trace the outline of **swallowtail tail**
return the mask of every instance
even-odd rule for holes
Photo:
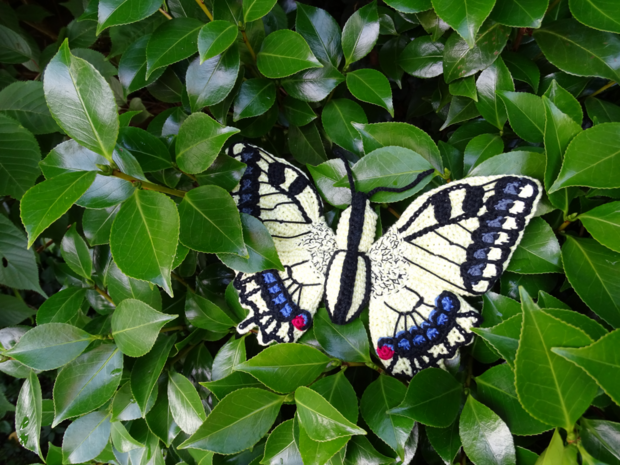
[[[376,353],[391,374],[408,378],[429,365],[443,367],[446,360],[455,357],[459,347],[471,343],[473,336],[471,329],[479,324],[481,317],[462,297],[482,295],[490,289],[506,267],[523,234],[524,229],[534,213],[542,191],[538,180],[522,176],[474,177],[449,183],[417,197],[392,227],[374,244],[377,216],[369,200],[376,191],[406,191],[433,171],[420,173],[414,182],[401,189],[378,188],[369,193],[355,192],[353,175],[345,160],[352,193],[352,205],[343,211],[335,234],[325,223],[321,199],[311,182],[300,169],[249,144],[239,143],[229,149],[230,155],[246,163],[246,171],[232,194],[240,210],[262,220],[273,238],[285,271],[269,270],[253,274],[238,273],[234,281],[241,303],[250,313],[237,327],[240,334],[258,326],[258,340],[261,345],[297,341],[310,326],[316,310],[323,299],[333,322],[345,325],[369,307],[370,332]]]

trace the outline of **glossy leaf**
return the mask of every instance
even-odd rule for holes
[[[134,279],[127,276],[120,270],[114,262],[108,265],[105,277],[109,293],[116,305],[120,304],[124,299],[136,299],[143,302],[157,310],[161,310],[162,306],[162,299],[158,288],[147,282]]]
[[[17,344],[4,353],[31,368],[38,370],[51,370],[63,366],[78,357],[94,339],[90,334],[72,325],[61,323],[50,323],[36,326],[23,335]]]
[[[483,338],[502,356],[513,369],[519,344],[519,340],[522,323],[521,315],[514,315],[495,326],[488,328],[477,328],[472,331]]]
[[[455,96],[451,102],[446,120],[440,129],[443,130],[453,124],[459,123],[479,116],[479,113],[475,105],[475,101],[469,98]]]
[[[482,134],[475,137],[469,141],[465,149],[463,160],[463,167],[466,174],[470,172],[473,168],[486,160],[504,152],[504,145],[503,140],[499,136],[492,134]]]
[[[175,18],[162,24],[153,34],[148,43],[146,51],[147,62],[146,79],[156,70],[192,56],[197,50],[197,41],[199,32],[204,24],[195,18],[182,17],[184,18]]]
[[[171,296],[172,292],[170,273],[176,250],[179,227],[179,216],[175,204],[169,197],[157,192],[142,190],[136,190],[133,196],[124,202],[116,216],[111,230],[110,241],[111,251],[117,265],[124,274],[133,278],[147,281],[160,286]]]
[[[127,94],[137,91],[151,84],[161,77],[165,70],[164,66],[151,74],[147,80],[146,75],[147,62],[146,53],[147,45],[151,37],[151,33],[141,37],[130,45],[126,51],[122,55],[118,67],[118,78],[124,89]]]
[[[120,452],[128,452],[137,448],[143,447],[143,444],[140,443],[133,438],[121,422],[111,422],[111,440],[115,448]]]
[[[204,298],[196,294],[192,294],[187,296],[185,304],[185,313],[187,318],[193,326],[217,332],[221,331],[225,331],[236,325],[227,314],[215,304]]]
[[[335,187],[334,184],[347,175],[343,161],[339,159],[333,159],[315,166],[308,164],[307,167],[313,179],[315,186],[323,198],[332,205],[338,208],[346,208],[351,202],[351,189]]]
[[[503,51],[502,57],[511,73],[513,78],[516,80],[524,82],[530,85],[534,92],[538,92],[540,81],[540,71],[535,62],[518,53],[507,51]]]
[[[347,445],[346,453],[346,464],[355,464],[362,463],[370,465],[378,465],[391,463],[395,460],[391,457],[386,456],[377,451],[366,437],[362,436],[353,436]]]
[[[40,438],[42,418],[42,397],[41,386],[38,378],[34,371],[30,371],[20,390],[15,410],[15,432],[20,445],[40,456],[42,459],[42,453],[40,445]]]
[[[66,40],[46,68],[44,76],[44,90],[47,103],[52,115],[62,129],[70,136],[85,147],[105,157],[111,161],[114,147],[119,129],[119,124],[116,104],[112,91],[106,81],[92,65],[86,61],[71,54]]]
[[[620,260],[620,255],[602,246],[592,239],[577,238],[572,236],[567,236],[567,240],[562,249],[562,255],[567,278],[577,293],[592,310],[604,320],[614,327],[620,326],[620,292],[615,277],[617,273],[616,267]]]
[[[378,379],[369,385],[364,392],[360,405],[361,413],[365,421],[373,432],[401,457],[405,455],[405,445],[415,423],[413,419],[398,415],[387,414],[387,411],[398,406],[406,396],[406,387],[394,378],[381,374]]]
[[[127,127],[120,130],[118,144],[129,151],[136,159],[144,172],[150,172],[170,168],[172,165],[170,154],[165,144],[159,139],[148,132],[136,127]],[[177,154],[177,163],[178,161],[178,152]]]
[[[361,69],[347,74],[346,82],[349,90],[353,96],[362,101],[377,105],[385,109],[393,116],[394,112],[392,101],[392,94],[389,82],[385,76],[378,71],[371,69]]]
[[[300,386],[308,385],[320,375],[329,363],[330,359],[315,348],[300,344],[280,344],[267,348],[251,359],[235,366],[235,370],[243,371],[250,374],[272,390],[282,393],[292,392]]]
[[[148,17],[157,11],[161,4],[159,0],[141,0],[137,2],[133,2],[128,0],[100,0],[98,3],[98,17],[97,34],[99,34],[108,27],[124,24],[133,23]]]
[[[89,250],[84,240],[78,233],[75,225],[72,225],[70,229],[66,232],[61,244],[61,250],[62,256],[66,263],[74,272],[88,280],[90,278],[92,271],[92,258]]]
[[[319,343],[324,350],[330,355],[344,361],[362,363],[371,362],[369,351],[369,345],[367,333],[361,321],[357,319],[346,325],[338,325],[334,324],[325,309],[321,307],[315,316],[314,323],[316,330],[315,334]]]
[[[92,460],[100,454],[104,449],[109,439],[111,430],[110,417],[108,413],[101,411],[91,413],[76,420],[67,428],[63,439],[62,448],[63,462],[78,464]]]
[[[194,59],[188,68],[186,76],[187,93],[192,111],[196,112],[207,106],[215,105],[223,101],[231,91],[235,85],[239,72],[240,60],[238,47],[234,45],[223,53],[215,56],[201,63],[198,58]]]
[[[446,461],[449,462],[453,460],[460,449],[462,444],[459,434],[459,422],[455,421],[453,424],[446,428],[440,428],[426,427],[425,429],[426,435],[430,443],[439,456]]]
[[[213,185],[218,186],[228,191],[232,190],[239,182],[245,170],[246,166],[244,163],[240,162],[233,158],[223,154],[220,154],[205,172],[196,176],[200,185]]]
[[[598,31],[587,27],[572,19],[563,19],[550,24],[538,30],[534,34],[537,43],[548,60],[560,69],[568,73],[580,76],[594,76],[603,77],[615,81],[620,80],[620,63],[614,59],[620,51],[620,38],[611,33]]]
[[[206,415],[198,393],[192,383],[185,377],[178,373],[172,373],[169,377],[167,393],[173,418],[182,430],[188,434],[193,434],[206,419]]]
[[[251,388],[244,388],[233,392],[220,401],[197,431],[178,447],[208,450],[224,454],[231,454],[239,452],[257,443],[270,429],[285,398],[275,394],[261,389]]]
[[[244,338],[236,339],[234,336],[230,338],[218,352],[214,358],[211,378],[213,382],[227,377],[232,374],[235,369],[238,365],[246,360],[246,351]]]
[[[476,87],[478,95],[478,100],[476,107],[484,119],[498,128],[502,129],[507,119],[507,114],[503,103],[498,96],[497,91],[514,91],[515,87],[510,72],[503,61],[500,57],[490,66],[483,71],[476,80]]]
[[[283,78],[309,68],[321,68],[323,65],[317,60],[307,43],[301,35],[295,32],[285,29],[270,33],[265,39],[260,50],[257,55],[257,65],[260,72],[266,77],[272,79]]]
[[[304,164],[317,165],[325,161],[327,158],[321,137],[315,124],[309,124],[303,127],[292,126],[289,128],[288,141],[290,151],[297,161]]]
[[[284,113],[290,124],[296,126],[305,126],[314,120],[317,116],[309,104],[300,100],[287,96],[284,101],[283,104]]]
[[[54,402],[55,416],[52,426],[54,427],[66,419],[82,415],[100,407],[112,397],[119,385],[123,368],[123,355],[114,344],[103,344],[85,353],[64,367],[59,373],[54,386]]]
[[[579,218],[588,231],[598,242],[615,251],[620,253],[620,243],[618,233],[620,233],[620,202],[611,202],[595,208],[579,215]]]
[[[359,9],[349,17],[343,29],[342,36],[342,44],[345,60],[345,67],[365,57],[373,48],[379,36],[379,20],[376,2],[373,2]]]
[[[243,0],[243,14],[244,22],[246,23],[258,20],[268,14],[272,9],[276,3],[276,0]]]
[[[198,49],[200,54],[201,62],[205,61],[223,53],[234,43],[237,38],[238,32],[237,28],[228,21],[217,20],[210,22],[202,27],[198,36]]]
[[[511,126],[517,135],[523,139],[530,142],[543,142],[545,123],[545,109],[541,98],[529,93],[520,93],[514,92],[502,91],[497,93],[506,106],[508,116]]]
[[[482,24],[491,12],[495,3],[493,0],[464,0],[461,2],[452,2],[448,0],[433,0],[433,6],[437,15],[442,19],[460,35],[469,46],[470,49],[474,48],[476,41],[476,36]]]
[[[313,53],[320,62],[325,65],[329,64],[337,69],[342,59],[343,53],[341,47],[341,32],[338,24],[331,15],[324,10],[306,4],[298,3],[297,10],[295,28],[298,33],[305,39]]]
[[[496,3],[490,16],[494,20],[506,26],[528,28],[539,28],[548,7],[548,0],[501,0]]]
[[[36,320],[38,325],[49,323],[62,323],[75,324],[80,316],[79,312],[86,293],[86,289],[69,287],[51,296],[39,308],[36,315]]]
[[[258,116],[263,114],[273,106],[276,100],[276,88],[274,82],[263,78],[250,79],[243,82],[234,103],[234,110],[233,121],[237,121],[241,119]]]
[[[544,154],[528,151],[514,151],[495,156],[483,162],[472,170],[467,177],[480,176],[488,176],[504,174],[513,174],[533,177],[542,180],[544,176],[545,162],[545,158]]]
[[[525,290],[521,289],[521,296],[523,315],[523,326],[515,363],[516,392],[522,405],[531,416],[553,426],[562,426],[569,430],[587,408],[596,393],[596,383],[580,369],[551,351],[551,347],[579,347],[590,344],[592,340],[582,331],[551,316],[542,311],[533,302]]]
[[[543,95],[557,106],[557,108],[568,116],[579,125],[582,125],[583,119],[583,111],[581,105],[571,93],[558,84],[558,82],[554,79]]]
[[[117,307],[112,316],[111,325],[113,338],[121,351],[126,355],[133,357],[141,357],[150,351],[154,344],[159,334],[159,330],[168,322],[176,318],[176,316],[164,314],[157,311],[143,302],[135,299],[124,299]]]
[[[459,421],[459,429],[464,451],[474,463],[516,465],[515,447],[509,429],[499,416],[490,409],[476,400],[470,395],[467,399]]]
[[[206,388],[216,396],[216,398],[220,400],[226,397],[230,393],[239,389],[251,387],[254,388],[266,388],[255,377],[243,372],[233,372],[220,380],[199,383]]]
[[[441,42],[433,42],[430,36],[424,36],[410,42],[405,48],[399,57],[398,63],[407,73],[420,78],[430,78],[438,76],[443,73],[443,66],[444,44]]]
[[[462,387],[449,373],[437,368],[428,368],[415,375],[407,388],[407,392],[401,404],[389,411],[389,415],[398,415],[410,418],[426,425],[439,428],[447,427],[455,421],[461,405],[461,398],[460,394]]]
[[[563,270],[560,255],[560,246],[551,227],[542,218],[533,218],[525,229],[523,236],[508,265],[507,270],[519,273],[529,274],[552,273],[561,273]]]
[[[265,451],[261,463],[269,465],[279,465],[284,463],[294,465],[302,465],[302,459],[293,434],[293,425],[294,419],[289,419],[278,425],[270,434],[265,445]]]
[[[297,99],[308,102],[317,102],[322,100],[346,78],[334,67],[330,65],[324,65],[324,68],[316,68],[303,71],[287,78],[282,81],[282,85],[289,95]]]
[[[26,81],[24,82],[16,82],[6,87],[0,91],[0,113],[10,117],[18,121],[28,130],[35,134],[45,134],[55,132],[60,129],[52,117],[46,103],[42,83],[35,81]]]
[[[591,97],[585,100],[585,104],[588,114],[594,125],[610,122],[620,122],[620,107],[609,102]]]

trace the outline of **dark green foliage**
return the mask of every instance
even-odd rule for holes
[[[0,463],[176,465],[249,464],[331,465],[382,464],[620,464],[620,89],[620,4],[613,0],[303,0],[68,0],[11,0],[0,3],[0,449]],[[224,153],[231,144],[246,140],[306,170],[324,200],[327,220],[332,227],[352,200],[341,153],[350,161],[360,190],[409,185],[413,173],[434,169],[413,191],[375,194],[381,236],[418,194],[451,181],[473,176],[521,174],[540,179],[546,192],[503,276],[490,293],[469,300],[485,317],[474,341],[443,369],[429,367],[407,382],[385,375],[368,338],[368,312],[345,326],[334,325],[324,307],[316,312],[313,327],[295,344],[259,347],[254,334],[239,336],[234,327],[246,317],[231,282],[235,269],[250,273],[282,266],[270,234],[257,218],[239,213],[231,194],[247,166]]]

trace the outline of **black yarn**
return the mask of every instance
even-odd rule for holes
[[[413,182],[405,186],[400,188],[382,187],[377,187],[365,194],[369,200],[375,194],[381,192],[386,192],[399,193],[404,192],[414,187],[418,184],[427,176],[431,174],[436,170],[431,169],[426,171],[419,173],[416,177]]]

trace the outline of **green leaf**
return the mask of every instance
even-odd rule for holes
[[[120,130],[118,144],[129,151],[139,163],[144,172],[158,171],[172,167],[172,163],[169,151],[164,143],[159,139],[148,132],[142,129],[134,127],[125,127]],[[177,162],[179,161],[177,150]]]
[[[41,432],[42,414],[42,397],[41,386],[36,374],[34,371],[30,371],[20,390],[15,410],[15,433],[21,446],[37,454],[43,459],[39,438]]]
[[[115,303],[117,305],[126,299],[136,299],[141,301],[158,310],[162,309],[162,299],[158,288],[149,283],[131,278],[125,275],[112,260],[107,269],[105,278],[110,296]]]
[[[483,338],[493,347],[512,368],[514,368],[516,355],[519,344],[519,340],[522,323],[522,319],[521,315],[515,315],[490,328],[474,328],[472,331]]]
[[[495,2],[494,0],[464,0],[461,2],[453,2],[449,0],[433,0],[433,6],[437,15],[442,19],[460,35],[469,46],[470,49],[474,48],[478,31],[493,9]]]
[[[454,81],[449,84],[449,93],[455,96],[459,96],[466,97],[473,100],[477,102],[478,98],[476,89],[474,76],[468,76],[468,77]]]
[[[18,121],[27,129],[35,134],[46,134],[59,131],[59,127],[52,117],[46,103],[42,83],[35,81],[26,81],[22,82],[16,82],[4,88],[0,93],[0,113],[4,114]]]
[[[39,274],[33,249],[28,250],[26,238],[21,230],[19,230],[5,215],[0,215],[0,256],[3,265],[0,269],[0,283],[11,288],[33,290],[44,296],[46,295],[41,288],[39,282]]]
[[[553,231],[546,221],[541,218],[533,218],[525,229],[521,241],[518,246],[513,255],[506,270],[518,273],[529,274],[552,273],[563,273],[560,255],[560,247],[557,239]]]
[[[222,399],[232,392],[240,389],[249,387],[258,388],[266,388],[255,377],[243,372],[233,372],[227,376],[216,381],[202,382],[200,384],[205,387],[216,396],[216,398],[220,400]]]
[[[459,434],[459,422],[455,421],[453,424],[446,428],[441,428],[425,427],[426,434],[429,441],[439,456],[446,461],[451,463],[462,446]]]
[[[588,231],[598,242],[615,251],[620,253],[620,236],[615,234],[620,234],[620,202],[610,202],[583,213],[578,217]]]
[[[0,308],[4,309],[0,315],[0,326],[7,327],[16,325],[38,312],[27,305],[20,297],[12,296],[4,294],[0,294]],[[0,417],[2,411],[0,408]]]
[[[473,463],[516,465],[516,459],[514,443],[509,429],[499,416],[490,409],[476,400],[470,395],[467,399],[459,421],[459,429],[464,451]]]
[[[137,22],[150,16],[156,12],[161,5],[161,0],[141,0],[137,1],[123,0],[99,0],[97,34],[98,35],[108,27]]]
[[[421,78],[430,78],[438,76],[443,73],[443,66],[444,44],[441,42],[433,42],[431,36],[424,36],[414,40],[408,44],[400,55],[397,63],[402,67],[404,71],[413,76]]]
[[[131,391],[136,402],[143,417],[153,406],[157,397],[157,381],[167,360],[175,341],[175,337],[168,337],[164,335],[160,335],[158,339],[148,354],[142,357],[134,363],[131,373],[130,381]]]
[[[399,88],[402,88],[402,78],[404,73],[403,69],[399,66],[399,57],[404,50],[408,42],[407,38],[403,36],[397,36],[392,38],[382,45],[379,51],[379,61],[382,71],[390,80],[394,81]]]
[[[111,423],[111,438],[114,448],[120,452],[125,453],[130,451],[145,446],[134,439],[130,434],[122,423],[117,421]]]
[[[552,348],[551,351],[557,354],[572,362],[587,372],[614,402],[620,405],[620,360],[615,349],[620,339],[620,330],[615,330],[587,347],[577,348]]]
[[[529,84],[534,92],[537,94],[540,82],[540,71],[536,63],[526,57],[522,54],[508,51],[505,51],[501,54],[514,79]]]
[[[231,327],[235,326],[235,322],[219,307],[210,301],[196,294],[189,293],[185,302],[185,314],[190,323],[195,327],[217,332],[227,331]]]
[[[446,120],[440,129],[443,130],[453,124],[459,123],[476,117],[480,115],[476,107],[476,103],[473,99],[457,96],[452,99]]]
[[[51,370],[62,366],[77,358],[95,338],[86,332],[74,326],[62,323],[49,323],[34,327],[22,336],[18,343],[4,354],[36,370]]]
[[[620,327],[620,290],[617,279],[617,266],[620,261],[620,255],[602,246],[592,239],[579,238],[567,235],[562,250],[562,256],[567,278],[577,293],[590,308],[605,321],[615,327]]]
[[[221,125],[204,113],[197,113],[189,116],[182,124],[176,139],[176,161],[181,169],[187,173],[200,173],[206,170],[213,162],[221,150],[225,142],[233,135],[239,132],[239,129],[234,128]]]
[[[580,419],[582,443],[586,450],[597,455],[607,463],[617,464],[620,459],[618,443],[618,439],[620,432],[620,425],[611,421],[597,420],[583,418]]]
[[[323,463],[330,463],[332,458],[338,461],[337,453],[344,449],[351,436],[346,436],[327,441],[320,442],[311,439],[307,432],[300,424],[299,415],[295,416],[293,430],[294,438],[300,453],[302,461],[305,465],[319,465]]]
[[[143,190],[136,190],[133,196],[125,201],[117,214],[111,229],[110,242],[111,252],[118,267],[126,275],[136,279],[143,280],[159,285],[170,295],[172,295],[170,275],[178,241],[179,219],[175,203],[168,197],[161,193]]]
[[[63,463],[73,463],[78,464],[90,461],[99,455],[107,445],[111,433],[110,414],[103,411],[97,411],[80,418],[70,424],[65,433],[63,440],[62,447]]]
[[[260,19],[269,13],[273,8],[277,2],[277,0],[243,0],[242,7],[243,5],[243,17],[245,23],[251,22]]]
[[[161,376],[157,382],[157,386],[152,395],[156,395],[156,401],[153,400],[154,404],[145,417],[146,423],[150,430],[169,447],[176,437],[181,433],[181,429],[174,420],[170,405],[168,391],[168,376]]]
[[[234,454],[254,445],[268,432],[276,418],[285,397],[261,389],[253,388],[244,388],[233,392],[218,403],[202,425],[194,434],[178,447],[207,450],[223,454]]]
[[[318,165],[326,160],[327,158],[321,137],[315,124],[313,123],[302,127],[292,126],[289,127],[288,139],[289,149],[296,160],[303,164],[314,165]]]
[[[335,88],[344,81],[344,77],[336,68],[326,64],[323,68],[318,68],[306,70],[289,77],[282,81],[282,85],[286,91],[291,97],[308,102],[318,102],[324,99]]]
[[[264,456],[260,463],[268,465],[279,465],[283,464],[302,465],[302,459],[293,434],[293,425],[294,419],[289,419],[278,425],[270,434],[266,442]]]
[[[206,106],[210,106],[215,105],[223,101],[234,88],[239,72],[240,60],[238,47],[233,45],[223,53],[215,56],[201,63],[198,58],[194,59],[187,70],[186,79],[187,92],[191,108],[193,112],[199,111]]]
[[[446,42],[444,52],[444,60],[443,65],[445,82],[450,83],[456,79],[466,77],[474,74],[481,70],[485,69],[493,63],[498,57],[505,45],[509,34],[507,28],[496,23],[491,22],[487,22],[481,30],[476,39],[476,45],[470,49],[467,43],[456,33],[452,33]]]
[[[523,321],[520,341],[515,363],[516,390],[521,404],[530,415],[553,426],[561,426],[568,430],[572,428],[577,419],[583,414],[596,394],[596,384],[582,370],[550,351],[552,347],[578,347],[590,344],[592,340],[582,331],[551,316],[539,309],[522,287],[521,294]]]
[[[216,381],[227,377],[233,373],[237,365],[238,365],[246,360],[245,338],[235,339],[234,334],[218,352],[215,357],[213,362],[211,380]]]
[[[467,175],[472,169],[488,159],[500,154],[504,152],[504,142],[500,136],[493,134],[481,134],[470,140],[466,146],[463,161],[464,167],[464,171]]]
[[[16,199],[21,199],[25,192],[33,186],[40,173],[39,167],[37,165],[41,158],[39,145],[33,135],[16,121],[4,114],[0,114],[0,143],[2,150],[0,154],[0,195],[9,195]]]
[[[342,44],[345,60],[345,70],[351,64],[361,59],[370,53],[377,41],[380,28],[376,2],[374,1],[369,4],[359,9],[349,17],[343,29],[342,36]]]
[[[382,375],[367,387],[361,399],[360,408],[362,416],[372,431],[402,458],[405,454],[405,445],[414,426],[414,420],[403,416],[388,414],[387,411],[398,406],[406,396],[406,387],[394,378]]]
[[[347,445],[346,454],[346,464],[356,464],[379,465],[392,463],[394,462],[394,458],[383,455],[377,451],[366,437],[362,436],[353,436]]]
[[[100,407],[112,397],[119,385],[123,368],[123,355],[114,344],[103,344],[85,353],[67,365],[59,372],[54,385],[54,404],[55,414],[53,428],[66,419],[82,415]]]
[[[49,323],[62,323],[75,324],[78,320],[80,316],[80,309],[86,293],[86,289],[69,287],[60,291],[49,298],[40,306],[35,317],[38,325]]]
[[[358,132],[352,124],[353,122],[367,124],[367,119],[363,109],[354,101],[347,99],[334,99],[325,106],[321,116],[323,127],[327,135],[333,142],[350,151],[362,156],[364,152],[361,138]]]
[[[125,382],[117,392],[114,397],[111,408],[112,413],[111,422],[122,421],[126,421],[140,418],[141,414],[140,409],[132,395],[131,390],[130,382]]]
[[[364,430],[358,427],[346,418],[320,394],[311,389],[301,386],[295,392],[295,399],[297,407],[297,413],[301,426],[312,440],[320,442],[329,441],[334,439],[353,435],[366,434]]]
[[[398,415],[412,419],[429,426],[440,428],[448,427],[455,421],[461,406],[461,398],[462,386],[447,372],[438,368],[428,368],[415,375],[408,386],[406,394],[401,404],[387,412],[391,415]]]
[[[479,400],[499,415],[506,423],[512,434],[519,435],[536,435],[552,428],[548,425],[543,423],[529,415],[520,404],[515,387],[515,378],[512,370],[510,366],[506,364],[493,366],[475,379],[478,390]]]
[[[501,91],[497,93],[504,103],[506,107],[511,126],[517,135],[523,139],[530,142],[543,142],[545,123],[545,108],[541,98],[533,94],[518,92]]]
[[[435,11],[431,8],[430,10],[417,14],[416,17],[422,26],[425,31],[429,34],[434,42],[437,42],[450,27],[449,25],[436,15]]]
[[[146,34],[131,44],[127,50],[121,56],[118,69],[118,77],[127,95],[151,84],[160,78],[165,71],[164,67],[160,68],[151,74],[147,80],[146,76],[147,60],[146,55],[146,51],[148,43],[151,38],[151,34]]]
[[[514,151],[495,156],[483,162],[472,170],[467,177],[482,176],[490,176],[504,174],[513,174],[533,177],[542,180],[544,175],[545,164],[546,160],[544,154],[527,151]]]
[[[170,410],[175,421],[184,432],[188,434],[193,434],[207,418],[199,395],[192,383],[185,377],[178,373],[172,373],[169,378],[167,392],[170,405]]]
[[[558,109],[567,115],[581,127],[583,120],[583,112],[581,105],[573,95],[558,84],[555,78],[547,89],[543,95],[556,105]]]
[[[588,115],[594,125],[611,122],[620,122],[620,107],[609,102],[591,97],[590,97],[585,100],[585,104]]]
[[[180,224],[180,242],[191,249],[207,253],[233,253],[241,256],[248,255],[243,242],[242,224],[239,218],[239,213],[233,200],[229,194],[221,188],[216,186],[201,186],[188,192],[179,206]]]
[[[608,123],[594,126],[576,135],[566,150],[564,163],[557,179],[549,191],[554,192],[564,187],[573,186],[585,186],[599,188],[609,188],[620,187],[620,183],[614,173],[616,160],[620,155],[620,143],[618,139],[620,132],[620,123]]]
[[[570,0],[570,9],[573,16],[580,22],[595,29],[612,32],[620,33],[620,8],[617,4],[607,2],[603,0]]]
[[[265,77],[273,79],[283,78],[309,68],[320,68],[324,66],[319,62],[302,36],[295,32],[287,29],[283,29],[271,33],[265,39],[257,56],[257,65],[259,70]]]
[[[394,110],[392,102],[392,94],[389,82],[385,76],[380,72],[373,69],[361,69],[347,74],[346,82],[349,90],[353,96],[362,101],[377,105],[387,110],[394,117]]]
[[[71,54],[66,39],[57,53],[46,68],[43,81],[46,100],[52,115],[61,128],[81,145],[111,160],[119,129],[119,124],[116,103],[111,89],[106,81],[92,65],[86,61]]]
[[[476,107],[485,120],[502,130],[507,119],[507,115],[504,104],[499,100],[497,91],[514,91],[515,89],[511,74],[501,57],[481,73],[476,81],[476,87],[479,100],[476,104]]]
[[[318,393],[341,413],[348,420],[354,423],[358,421],[358,402],[353,387],[345,375],[345,371],[341,370],[337,374],[321,378],[309,387]]]
[[[141,357],[151,350],[159,334],[160,329],[168,322],[176,318],[177,316],[164,314],[157,311],[148,305],[141,301],[136,299],[124,299],[117,307],[112,316],[111,323],[112,335],[120,350],[126,355],[133,357]]]
[[[355,177],[356,190],[362,192],[368,192],[376,187],[382,186],[393,187],[402,187],[410,183],[415,176],[432,168],[429,162],[420,155],[408,149],[400,147],[382,147],[371,152],[354,165],[352,169]],[[413,188],[402,193],[379,192],[372,196],[372,202],[395,202],[410,197],[425,187],[435,174],[431,173]],[[346,177],[337,183],[336,187],[349,187]]]
[[[329,13],[322,9],[300,3],[298,3],[295,21],[295,30],[305,39],[316,58],[324,65],[330,65],[336,68],[340,65],[343,55],[341,47],[341,33],[339,25]]]
[[[291,125],[300,127],[308,124],[317,118],[317,116],[312,108],[309,104],[303,101],[288,96],[284,98],[283,106],[284,114]]]
[[[565,72],[579,76],[594,76],[603,77],[615,81],[620,80],[620,62],[614,59],[620,51],[620,38],[611,33],[598,31],[587,27],[572,19],[563,19],[554,22],[534,32],[536,42],[547,59],[554,65]]]
[[[330,316],[324,308],[320,308],[314,318],[314,323],[316,330],[315,334],[319,343],[324,350],[330,355],[344,361],[363,363],[371,362],[369,351],[369,345],[367,333],[360,319],[356,319],[346,325],[337,325],[332,322]]]
[[[153,72],[158,69],[188,58],[196,53],[198,36],[200,30],[204,24],[200,21],[194,18],[180,17],[182,18],[175,18],[162,24],[153,34],[148,43],[146,51],[147,63],[146,79],[148,79]]]
[[[240,162],[235,159],[224,154],[220,154],[206,171],[196,176],[200,185],[214,185],[222,188],[228,192],[238,185],[246,167],[245,163]]]
[[[315,185],[322,197],[330,204],[338,208],[345,209],[351,202],[351,193],[350,189],[346,188],[335,187],[334,184],[342,179],[346,174],[344,163],[341,159],[333,159],[315,166],[306,165],[313,179]]]
[[[279,344],[267,348],[251,359],[234,367],[235,370],[247,372],[271,389],[280,393],[286,393],[294,391],[300,386],[308,385],[321,374],[330,362],[330,358],[326,356],[316,349],[312,347],[300,344]]]
[[[502,0],[497,2],[490,16],[493,20],[507,26],[525,28],[539,28],[547,10],[549,1],[547,0]]]
[[[243,237],[249,258],[245,258],[241,256],[228,253],[221,253],[217,255],[224,264],[233,269],[245,273],[254,273],[268,269],[284,270],[276,249],[268,230],[262,222],[253,216],[241,212],[241,220],[243,232]]]
[[[74,223],[67,231],[61,243],[61,252],[64,260],[72,271],[88,280],[91,278],[92,268],[92,259],[89,248],[77,231],[75,224]]]
[[[0,60],[2,63],[13,64],[18,64],[30,61],[36,62],[39,54],[36,48],[33,49],[33,44],[25,39],[21,34],[10,28],[0,24],[0,43],[2,44],[0,48]]]
[[[200,55],[201,63],[207,60],[223,53],[236,41],[238,34],[238,30],[236,26],[227,21],[219,20],[210,22],[202,27],[198,36],[198,48]]]
[[[276,100],[276,86],[272,80],[261,78],[245,80],[244,81],[235,99],[233,121],[237,121],[241,119],[258,116],[263,114],[273,106]]]

